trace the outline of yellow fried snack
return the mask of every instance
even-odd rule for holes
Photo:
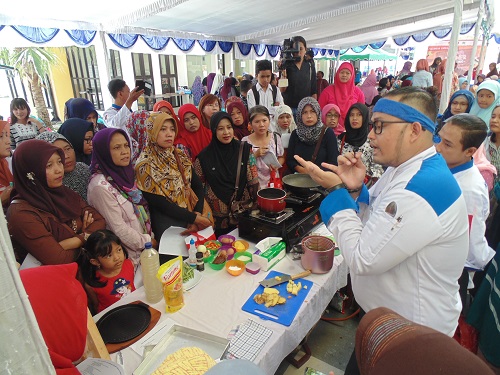
[[[253,299],[258,304],[264,304],[267,308],[275,306],[278,304],[283,304],[286,302],[286,298],[283,297],[279,295],[279,291],[275,289],[278,293],[268,293],[256,294]],[[265,288],[268,289],[274,289],[272,288]]]
[[[162,375],[166,374],[171,375],[202,375],[217,363],[205,352],[203,350],[196,347],[186,347],[179,350],[172,354],[168,355],[164,361],[155,371],[152,375]]]
[[[300,290],[301,288],[302,290],[302,286],[301,282],[300,282],[296,284],[293,280],[289,280],[288,284],[287,285],[287,292],[293,294],[293,295],[297,295]]]

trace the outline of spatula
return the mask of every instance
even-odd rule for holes
[[[310,269],[295,275],[289,275],[283,274],[276,277],[279,277],[279,279],[274,278],[261,280],[259,285],[265,286],[263,287],[269,288],[291,280],[293,280],[305,277],[311,274],[311,273]]]

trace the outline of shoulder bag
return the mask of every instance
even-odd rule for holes
[[[241,142],[239,150],[237,172],[235,184],[235,190],[230,200],[229,207],[229,223],[232,225],[238,225],[238,216],[250,210],[253,205],[252,199],[242,200],[244,189],[240,189],[239,184],[240,180],[241,170],[242,155],[245,142]]]

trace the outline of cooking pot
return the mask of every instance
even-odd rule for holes
[[[313,235],[303,238],[301,246],[302,246],[303,253],[301,259],[302,266],[307,270],[311,270],[311,272],[320,274],[329,272],[333,265],[335,247],[335,243],[330,238],[322,236]]]
[[[257,196],[258,196],[257,201],[259,207],[262,211],[270,213],[278,213],[284,210],[286,206],[285,198],[287,193],[282,189],[274,188],[265,188],[258,191]]]
[[[319,192],[326,196],[327,192],[307,174],[295,173],[297,174],[291,174],[283,177],[282,180],[284,187],[291,193],[298,196],[303,197],[308,197],[313,192]]]

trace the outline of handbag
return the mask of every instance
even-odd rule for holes
[[[179,171],[181,174],[183,182],[185,186],[185,193],[187,208],[190,212],[194,212],[195,207],[199,200],[196,194],[189,183],[186,180],[184,172],[184,168],[181,162],[180,162],[178,154],[176,149],[174,147],[174,154],[178,165]],[[214,225],[214,220],[212,211],[206,199],[204,199],[203,209],[201,215],[209,219],[213,227]]]
[[[477,354],[478,348],[478,331],[471,325],[467,323],[465,317],[461,314],[459,317],[458,324],[457,328],[453,337],[460,345],[475,354]]]
[[[241,171],[241,167],[242,155],[245,142],[241,142],[239,150],[237,172],[235,186],[235,191],[231,197],[229,205],[229,221],[230,225],[238,225],[238,216],[250,210],[253,206],[253,202],[251,199],[243,200],[241,199],[243,195],[244,190],[239,188],[239,184]]]

